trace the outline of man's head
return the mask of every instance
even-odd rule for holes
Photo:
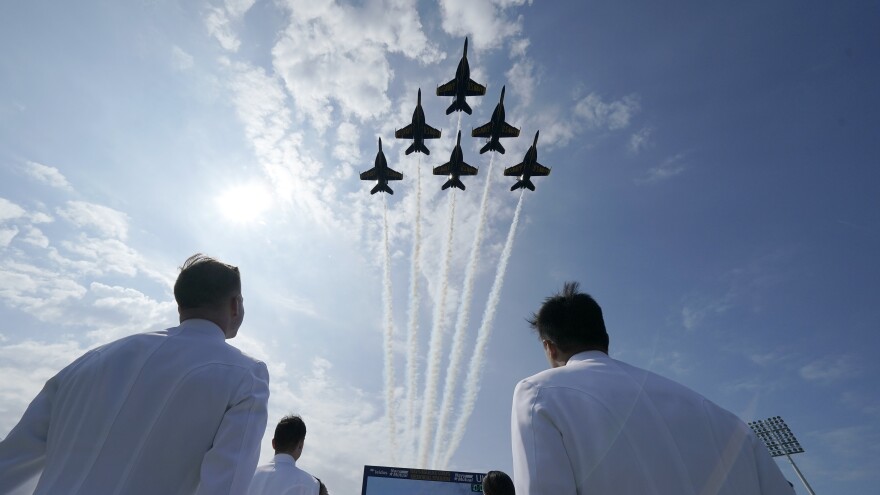
[[[605,326],[601,308],[592,297],[587,294],[579,292],[579,284],[575,282],[566,282],[562,291],[546,299],[540,310],[528,320],[542,340],[548,359],[553,367],[564,365],[572,355],[589,350],[598,350],[608,353],[609,338]]]
[[[505,473],[501,471],[489,471],[483,479],[483,493],[486,495],[515,495],[515,490],[514,485],[510,477]]]
[[[276,427],[272,443],[273,448],[276,454],[290,454],[294,459],[298,460],[302,453],[306,434],[306,427],[301,417],[297,415],[288,415],[281,419]]]
[[[244,317],[243,299],[241,295],[241,280],[238,268],[202,254],[198,253],[185,260],[174,286],[174,293],[181,321],[193,318],[207,319],[217,324],[223,331],[227,339],[235,337]]]

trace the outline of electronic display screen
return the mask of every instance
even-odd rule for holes
[[[460,472],[378,466],[365,466],[361,495],[471,495],[477,493],[482,493],[482,481],[485,474],[481,473]]]

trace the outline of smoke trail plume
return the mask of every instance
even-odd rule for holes
[[[463,403],[444,460],[444,465],[448,464],[463,438],[469,418],[473,411],[479,390],[483,364],[482,359],[491,334],[492,326],[500,295],[508,262],[510,257],[524,197],[524,188],[519,199],[497,269],[495,279],[491,288],[490,293],[468,369],[463,396]]]
[[[407,403],[405,437],[408,445],[414,449],[416,394],[416,389],[418,381],[418,354],[419,309],[420,303],[419,290],[421,232],[421,157],[420,155],[417,166],[416,209],[413,233],[410,278],[407,343],[406,396]]]
[[[447,435],[446,433],[454,410],[453,402],[456,391],[458,379],[458,373],[465,351],[465,339],[468,326],[476,271],[479,261],[480,248],[483,240],[488,212],[488,198],[493,170],[495,153],[492,153],[489,164],[482,196],[478,223],[464,277],[463,286],[450,352],[450,362],[447,370],[440,410],[440,417],[434,441],[433,459],[438,459]]]
[[[439,280],[439,292],[434,311],[434,318],[429,347],[429,351],[427,363],[426,382],[421,418],[421,437],[419,443],[419,467],[428,467],[428,453],[432,431],[435,427],[434,421],[437,390],[440,378],[440,369],[442,362],[443,332],[445,325],[445,305],[448,288],[448,279],[451,259],[454,228],[455,204],[455,191],[451,192],[450,203],[449,223],[444,257]]]
[[[387,201],[383,194],[383,234],[384,238],[383,249],[383,294],[382,292],[384,319],[384,352],[385,356],[384,371],[385,401],[391,448],[391,454],[392,462],[396,464],[396,455],[398,448],[397,441],[396,408],[394,402],[394,382],[393,349],[394,328],[392,298],[392,286],[388,234]]]

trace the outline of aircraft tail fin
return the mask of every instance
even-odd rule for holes
[[[460,101],[456,99],[452,103],[447,109],[446,112],[447,115],[451,114],[454,111],[463,111],[469,115],[473,114],[470,106],[463,99]]]
[[[490,150],[497,151],[502,154],[504,154],[505,150],[503,146],[497,141],[490,140],[486,145],[481,148],[479,153],[482,154]]]
[[[375,186],[371,191],[371,195],[381,191],[381,192],[385,192],[389,194],[394,194],[392,189],[386,184],[380,183]]]
[[[450,187],[454,187],[463,190],[467,189],[466,188],[459,178],[450,178],[441,188],[441,190],[445,190]]]
[[[521,188],[527,188],[532,191],[535,191],[535,187],[533,183],[528,179],[523,179],[518,181],[511,187],[511,191]]]
[[[414,141],[406,150],[404,154],[409,155],[414,152],[420,152],[429,155],[430,153],[429,149],[423,144],[425,143],[418,144]]]

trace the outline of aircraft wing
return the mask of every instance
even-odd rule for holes
[[[520,130],[516,128],[505,122],[502,127],[499,137],[505,138],[518,137],[520,133]]]
[[[451,166],[451,162],[448,162],[444,164],[434,168],[433,171],[433,175],[448,175],[450,174]]]
[[[462,163],[460,168],[459,175],[464,176],[468,176],[477,175],[478,169],[466,163]]]
[[[465,93],[466,96],[480,96],[485,95],[486,91],[486,87],[478,83],[471,79],[469,79]]]
[[[530,175],[533,176],[546,176],[550,174],[550,169],[536,162],[533,166]]]
[[[403,178],[403,174],[399,172],[389,168],[387,168],[385,174],[385,179],[388,180],[402,180]]]
[[[413,126],[410,122],[410,124],[401,129],[395,131],[395,138],[400,139],[413,139]]]
[[[454,79],[440,86],[438,86],[436,92],[437,96],[455,96],[455,90],[456,88],[455,79]]]
[[[518,177],[521,176],[524,169],[524,163],[521,163],[505,169],[504,172],[504,176],[514,176]]]
[[[492,121],[483,125],[472,130],[472,137],[479,137],[486,138],[491,137],[492,125]]]
[[[423,128],[423,139],[436,139],[441,137],[441,131],[426,124],[425,124]]]
[[[374,180],[378,180],[378,173],[376,167],[373,167],[373,168],[360,174],[360,179],[370,181]]]

